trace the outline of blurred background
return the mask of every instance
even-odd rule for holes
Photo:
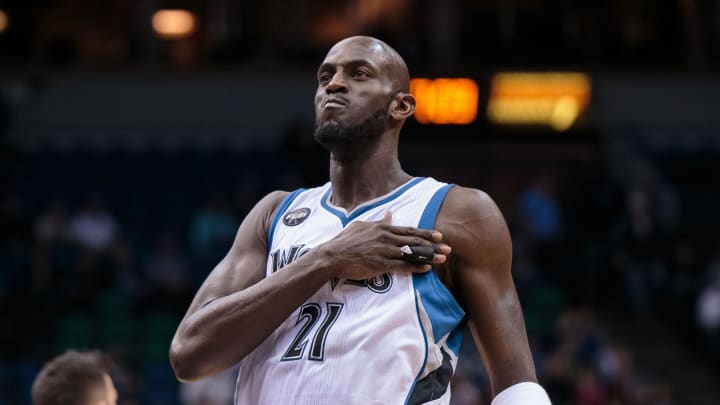
[[[331,43],[353,34],[373,34],[393,45],[408,61],[418,102],[417,116],[407,122],[401,138],[400,157],[407,172],[484,189],[498,202],[510,225],[514,243],[514,271],[540,380],[556,404],[720,404],[720,214],[720,180],[720,0],[309,0],[261,2],[221,0],[0,0],[0,404],[29,404],[30,383],[44,362],[67,348],[99,348],[111,354],[121,404],[229,404],[234,390],[233,371],[193,384],[178,384],[166,357],[172,334],[200,283],[228,249],[240,221],[257,200],[269,191],[327,182],[327,155],[312,142],[315,71]],[[488,378],[468,337],[453,385],[455,405],[490,404]]]

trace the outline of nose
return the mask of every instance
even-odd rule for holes
[[[326,92],[329,94],[340,92],[347,92],[347,85],[342,76],[341,72],[336,72],[326,87]]]

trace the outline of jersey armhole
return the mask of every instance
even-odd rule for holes
[[[267,247],[268,251],[270,251],[275,230],[277,223],[300,193],[306,189],[301,188],[294,191],[287,195],[279,206],[277,210],[272,219],[271,224],[268,230],[267,241]]]

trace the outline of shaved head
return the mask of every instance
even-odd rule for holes
[[[409,72],[406,63],[396,50],[383,41],[373,37],[367,36],[353,36],[340,41],[333,46],[328,53],[329,56],[335,49],[349,44],[358,45],[367,48],[371,55],[375,56],[387,69],[388,74],[395,85],[395,91],[409,93]]]

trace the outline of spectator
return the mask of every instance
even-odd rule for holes
[[[598,352],[595,360],[596,366],[603,380],[609,384],[614,385],[618,384],[623,376],[624,358],[627,352],[623,347],[619,346],[617,342],[610,341],[601,348]]]
[[[97,196],[92,196],[87,201],[83,209],[74,216],[71,222],[71,229],[74,240],[82,246],[94,251],[103,251],[110,247],[116,240],[118,236],[118,227],[117,222],[113,215],[107,211],[101,198]]]
[[[625,212],[613,226],[613,238],[617,249],[613,257],[615,266],[623,275],[627,299],[633,314],[638,318],[646,318],[650,316],[653,310],[652,289],[652,280],[663,278],[664,269],[658,254],[660,239],[651,201],[647,193],[639,188],[635,188],[627,191],[625,202]]]
[[[697,318],[700,326],[703,331],[709,334],[713,334],[720,333],[720,272],[715,272],[711,281],[700,293],[697,303]]]
[[[189,383],[185,383],[180,386],[180,397],[183,405],[232,405],[235,386],[235,379],[238,371],[237,367],[233,367],[218,374],[213,375],[198,381]]]
[[[607,403],[608,399],[608,393],[594,369],[586,369],[581,372],[576,384],[576,404],[581,405],[603,405]]]
[[[536,178],[531,186],[521,193],[519,200],[520,209],[532,236],[542,241],[550,241],[558,239],[562,233],[562,224],[559,204],[555,195],[555,179],[548,175],[543,175]]]
[[[108,373],[109,364],[106,358],[98,352],[79,352],[70,350],[53,359],[45,365],[36,378],[32,386],[32,397],[33,405],[116,405],[118,396],[112,380]]]

